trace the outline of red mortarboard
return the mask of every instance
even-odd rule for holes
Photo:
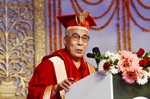
[[[97,24],[94,20],[93,16],[89,13],[84,11],[84,12],[77,14],[72,14],[60,16],[57,16],[58,19],[65,28],[67,28],[73,26],[79,26],[84,27],[88,29],[89,29],[90,26],[96,26]]]

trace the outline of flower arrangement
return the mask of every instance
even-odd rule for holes
[[[145,53],[145,50],[141,48],[138,51],[133,53],[134,52],[126,51],[127,50],[120,51],[119,50],[117,54],[112,53],[109,51],[108,50],[105,54],[97,55],[95,52],[95,59],[101,60],[100,61],[100,63],[98,65],[98,71],[104,74],[110,73],[115,74],[121,74],[123,81],[124,79],[126,83],[130,84],[137,83],[141,85],[143,85],[147,83],[149,78],[150,78],[150,51]]]

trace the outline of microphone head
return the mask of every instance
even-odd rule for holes
[[[100,52],[98,47],[95,47],[92,49],[93,53],[98,53],[96,54],[100,55]]]
[[[90,53],[87,53],[87,57],[90,58],[94,58],[94,54]]]

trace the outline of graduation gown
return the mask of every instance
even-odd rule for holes
[[[28,85],[28,92],[27,99],[43,99],[43,96],[46,92],[49,96],[49,99],[58,99],[62,99],[60,94],[58,94],[53,98],[52,97],[51,93],[53,90],[54,85],[58,84],[58,81],[56,75],[57,70],[55,70],[53,62],[49,59],[56,56],[57,56],[61,58],[63,60],[66,73],[67,77],[67,78],[71,78],[70,77],[75,79],[75,81],[77,81],[95,72],[95,68],[84,59],[84,57],[82,57],[81,61],[81,65],[79,69],[77,69],[75,65],[68,55],[65,49],[61,49],[57,51],[50,55],[46,56],[42,59],[42,61],[35,69],[32,77]]]

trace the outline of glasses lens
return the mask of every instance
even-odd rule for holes
[[[81,37],[79,37],[81,36],[76,33],[74,33],[71,38],[76,41],[79,41],[80,39],[81,38],[83,42],[88,42],[90,38],[88,35],[84,35]]]
[[[76,33],[75,32],[72,36],[72,38],[76,41],[78,41],[80,39],[80,35],[79,35]]]
[[[90,38],[89,36],[85,35],[83,35],[82,38],[83,42],[88,42]]]

